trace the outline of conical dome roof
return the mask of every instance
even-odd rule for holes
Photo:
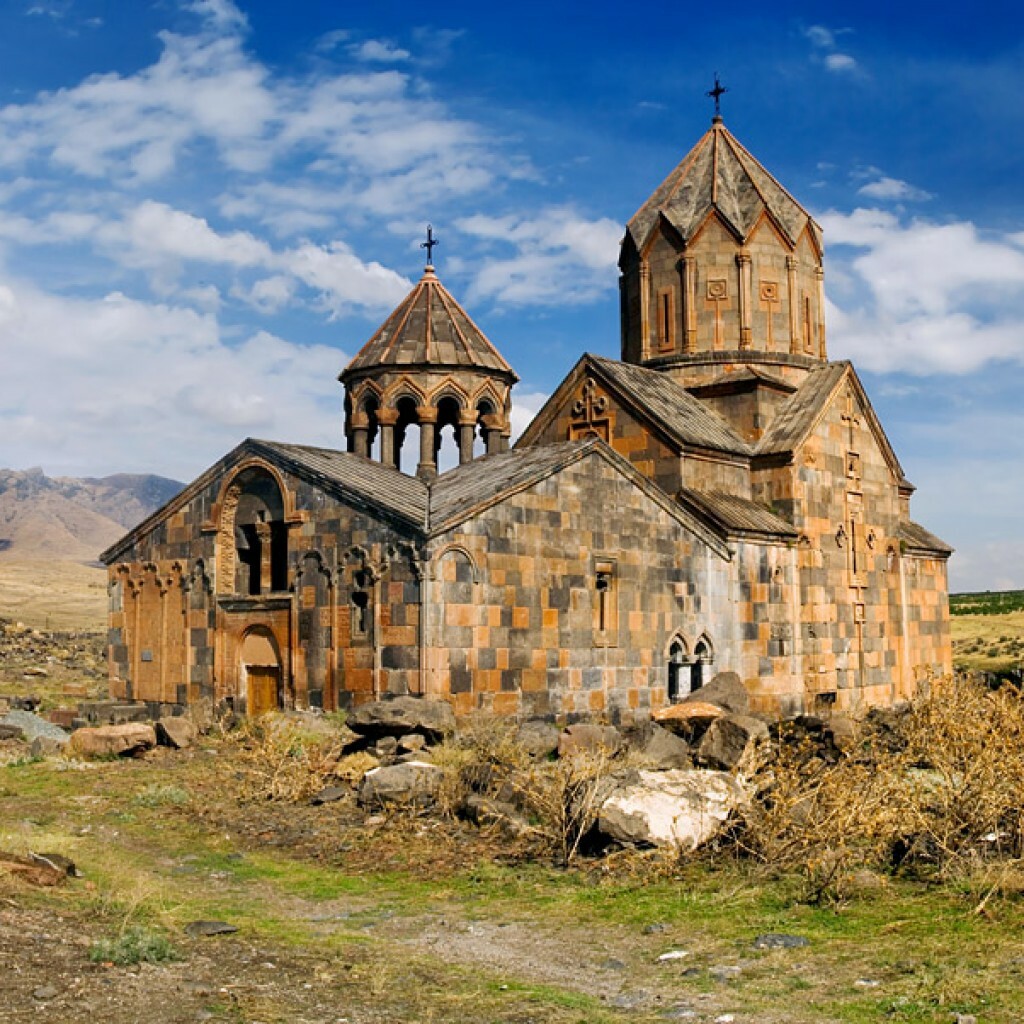
[[[801,233],[808,228],[820,252],[822,248],[821,230],[807,212],[737,140],[717,117],[707,132],[630,220],[626,229],[637,249],[643,249],[661,214],[681,234],[684,243],[690,241],[710,210],[715,210],[741,242],[745,241],[765,211],[791,245],[795,245]]]
[[[389,368],[416,368],[477,369],[505,375],[511,383],[519,379],[510,366],[439,280],[432,266],[427,266],[421,279],[354,358],[342,374],[342,379],[374,369]]]

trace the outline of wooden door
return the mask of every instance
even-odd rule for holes
[[[248,684],[247,707],[248,714],[255,717],[277,709],[279,705],[279,689],[281,672],[279,668],[274,666],[246,666]]]

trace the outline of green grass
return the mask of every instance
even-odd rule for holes
[[[1024,610],[1024,590],[1005,591],[966,592],[949,595],[951,615],[989,615],[1004,614]]]

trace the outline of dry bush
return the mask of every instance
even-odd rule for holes
[[[473,718],[459,734],[433,751],[433,761],[448,770],[439,801],[443,809],[452,816],[460,813],[471,795],[482,796],[517,813],[521,832],[527,833],[541,852],[568,866],[577,857],[595,822],[611,774],[627,765],[628,759],[610,750],[585,751],[553,761],[535,758],[517,739],[517,722],[481,715]]]
[[[238,760],[242,775],[240,786],[242,799],[260,799],[293,802],[306,800],[324,787],[335,771],[341,754],[342,742],[338,739],[305,731],[300,724],[279,716],[269,715],[258,719],[247,720],[229,736],[239,746]]]
[[[982,865],[1024,855],[1024,704],[1018,691],[1008,686],[994,691],[964,678],[933,684],[929,693],[900,713],[891,711],[866,716],[848,753],[834,766],[815,759],[808,749],[782,744],[756,776],[760,791],[735,839],[738,849],[771,865],[803,872],[812,897],[841,895],[845,881],[859,868],[938,871],[943,877],[960,879],[976,874]]]

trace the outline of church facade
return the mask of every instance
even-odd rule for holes
[[[769,714],[894,702],[951,670],[946,564],[952,550],[909,517],[912,490],[852,365],[827,361],[821,229],[715,116],[711,128],[629,222],[620,252],[621,360],[584,354],[512,448],[509,399],[517,375],[428,266],[421,280],[345,369],[345,446],[336,450],[247,439],[102,556],[109,569],[111,695],[156,704],[225,703],[250,714],[287,706],[337,708],[388,695],[413,694],[449,699],[460,716],[479,710],[510,715],[635,721],[690,693],[718,671],[738,672],[756,710]],[[448,435],[457,442],[459,466],[439,473],[438,450]]]

